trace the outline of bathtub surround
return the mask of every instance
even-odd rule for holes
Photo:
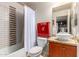
[[[22,35],[23,29],[23,6],[18,3],[12,3],[6,2],[8,3],[4,2],[1,2],[0,5],[0,56],[3,55],[7,55],[23,47],[23,39]],[[15,34],[11,34],[10,36],[10,33],[13,33],[9,31],[15,31]],[[14,8],[9,9],[10,7],[11,6]],[[13,27],[17,28],[14,30],[11,29],[15,29]],[[12,27],[9,26],[13,25],[12,26]],[[10,17],[11,14],[11,19]],[[11,40],[9,39],[12,38]],[[15,39],[14,37],[15,35]],[[15,25],[17,26],[14,26]]]
[[[9,45],[8,41],[9,43],[9,33],[8,35],[9,31],[9,18],[8,13],[9,15],[9,9],[4,6],[0,5],[0,49],[6,47],[4,46],[8,46]]]

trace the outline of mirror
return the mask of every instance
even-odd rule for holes
[[[67,32],[68,32],[67,25],[67,16],[58,16],[60,17],[56,17],[56,20],[58,21],[56,21],[58,29],[57,28],[57,33],[62,31]]]

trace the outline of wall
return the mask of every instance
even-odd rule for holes
[[[71,3],[69,2],[53,2],[55,3],[51,2],[30,2],[25,4],[29,5],[28,6],[35,10],[36,14],[36,19],[37,23],[40,22],[47,21],[51,22],[50,25],[50,32],[51,30],[50,34],[52,37],[52,14],[53,16],[52,8],[57,7],[63,5],[67,3]]]
[[[9,33],[8,35],[9,31],[8,32],[9,28],[9,18],[8,13],[9,15],[9,9],[5,7],[0,5],[0,49],[6,47],[4,46],[8,46],[10,44],[6,42],[9,42]],[[5,43],[5,44],[4,45],[4,43]]]
[[[68,2],[60,2],[62,3],[58,2],[30,2],[25,4],[27,4],[27,5],[36,11],[36,18],[41,18],[45,17],[48,18],[52,17],[52,8],[57,7],[63,5],[67,3],[70,3]]]
[[[23,12],[25,12],[23,11],[23,6],[20,5],[19,3],[11,3],[11,2],[9,3],[9,2],[3,2],[3,3],[0,3],[0,7],[4,7],[6,8],[9,9],[9,6],[12,6],[16,8],[16,31],[17,33],[16,33],[17,44],[16,45],[14,45],[14,48],[9,48],[10,46],[9,46],[9,12],[8,12],[9,10],[8,11],[5,11],[5,14],[7,12],[7,17],[8,19],[6,20],[7,23],[5,25],[8,26],[7,29],[3,29],[3,31],[6,31],[7,33],[6,34],[4,33],[3,34],[5,34],[8,37],[4,41],[6,41],[7,40],[7,43],[4,42],[4,44],[7,44],[7,46],[5,46],[3,49],[0,49],[0,51],[4,51],[3,53],[0,53],[0,56],[1,54],[5,54],[5,55],[11,53],[16,50],[23,47],[23,37],[22,36],[23,36],[23,21],[25,21],[23,19],[24,18]],[[3,35],[4,37],[3,40],[6,37]],[[4,16],[1,16],[5,18]],[[0,30],[2,30],[0,27]],[[0,10],[3,11],[1,9]],[[20,46],[19,46],[20,43]],[[3,14],[4,14],[4,13]],[[0,20],[1,21],[1,20]],[[1,23],[0,24],[1,24]],[[1,26],[0,26],[1,27]],[[6,34],[7,34],[7,35]]]
[[[79,11],[78,13],[79,9],[79,3],[77,2],[76,12],[77,14],[77,26],[75,28],[77,29],[75,29],[78,36],[79,36]]]

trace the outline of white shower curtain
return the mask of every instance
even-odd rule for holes
[[[33,47],[35,43],[36,36],[35,23],[36,25],[35,18],[35,11],[34,11],[30,8],[26,6],[25,7],[25,19],[24,23],[25,21],[24,27],[25,25],[24,29],[25,27],[24,31],[25,35],[24,33],[24,47],[26,51],[29,51],[31,47],[32,48]]]

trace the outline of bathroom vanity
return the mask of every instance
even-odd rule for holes
[[[48,50],[48,56],[51,57],[76,57],[77,55],[77,44],[78,44],[76,40],[72,40],[72,39],[68,41],[62,41],[56,40],[56,37],[51,37],[48,39],[49,45],[49,50],[48,48],[49,52]]]

